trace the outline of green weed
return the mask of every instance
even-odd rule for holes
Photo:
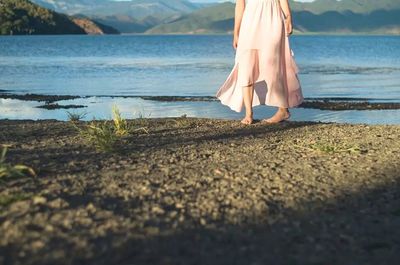
[[[89,143],[93,145],[97,149],[103,151],[109,152],[114,151],[117,140],[119,136],[115,132],[114,126],[108,121],[97,121],[93,120],[88,124],[81,128],[74,124],[74,127],[78,130],[80,135]]]
[[[81,136],[89,143],[99,150],[109,152],[116,151],[116,144],[118,140],[127,135],[134,132],[141,131],[148,133],[147,127],[141,127],[133,126],[129,125],[127,121],[121,117],[121,113],[118,108],[115,104],[112,109],[112,121],[98,121],[94,120],[87,124],[82,127],[79,127],[78,124],[73,123],[73,125],[78,131]]]
[[[6,157],[8,145],[3,145],[2,148],[0,156],[0,179],[5,178],[11,178],[24,177],[31,176],[35,177],[36,175],[35,171],[30,167],[21,164],[13,165],[6,163]]]
[[[69,121],[73,122],[77,122],[80,121],[86,117],[88,113],[86,112],[71,112],[67,111],[67,113]]]
[[[113,118],[114,126],[114,130],[116,135],[119,136],[123,136],[127,135],[129,131],[129,127],[127,121],[121,117],[121,114],[117,106],[115,104],[112,109]]]
[[[114,124],[115,132],[118,136],[125,136],[132,132],[143,131],[148,134],[149,133],[147,127],[142,125],[146,123],[147,126],[147,119],[142,116],[142,114],[139,114],[140,124],[136,124],[134,123],[130,126],[126,120],[121,117],[121,114],[117,106],[114,106],[112,111],[113,115],[113,120]],[[139,125],[140,126],[135,126],[135,125]]]

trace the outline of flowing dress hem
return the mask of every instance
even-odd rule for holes
[[[301,87],[290,91],[290,96],[287,104],[280,104],[270,99],[271,93],[269,83],[266,78],[264,78],[260,75],[259,66],[257,63],[256,76],[252,75],[252,80],[257,80],[243,85],[238,83],[238,74],[241,58],[245,52],[256,50],[257,52],[262,49],[246,49],[239,54],[236,58],[234,66],[228,77],[216,94],[216,98],[219,99],[222,104],[228,106],[232,110],[236,112],[241,112],[243,108],[243,95],[242,91],[243,87],[253,86],[254,94],[252,102],[252,107],[263,105],[281,108],[294,108],[301,104],[304,100],[302,94]],[[299,72],[297,66],[293,60],[291,60],[291,66],[295,75]],[[258,95],[255,91],[256,84],[262,83],[265,82],[262,89],[258,89]],[[290,99],[296,99],[292,103]],[[240,88],[239,92],[235,91]],[[240,100],[238,102],[238,95]],[[292,50],[290,56],[292,56]],[[235,92],[240,94],[235,94]]]

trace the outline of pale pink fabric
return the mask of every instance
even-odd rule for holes
[[[267,105],[279,107],[295,107],[302,103],[303,99],[301,86],[297,76],[298,68],[294,60],[292,51],[289,45],[289,41],[284,24],[284,15],[280,5],[279,0],[247,0],[241,23],[237,49],[236,48],[235,63],[233,69],[224,83],[219,89],[216,96],[223,104],[229,106],[233,111],[241,112],[243,105],[243,100],[242,87],[254,84],[254,89],[253,106],[262,105]]]

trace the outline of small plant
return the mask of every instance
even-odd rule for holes
[[[191,121],[188,119],[186,114],[184,114],[180,117],[174,118],[173,120],[178,127],[186,127],[190,125],[191,125]]]
[[[146,115],[144,114],[144,110],[136,112],[136,115],[133,115],[137,117],[135,120],[135,124],[138,124],[136,125],[144,127],[148,126],[149,123],[148,118],[150,118],[151,114],[150,112],[148,115]]]
[[[327,153],[338,153],[345,152],[356,153],[360,152],[360,148],[356,146],[345,146],[337,144],[323,143],[314,143],[316,144],[311,144],[310,147],[312,149],[321,151]]]
[[[73,112],[68,112],[67,110],[67,113],[69,121],[74,122],[76,122],[80,121],[86,117],[88,113],[86,112],[79,112],[81,113]]]
[[[35,171],[31,168],[27,166],[19,164],[13,166],[8,163],[5,162],[6,158],[7,151],[8,145],[3,145],[2,148],[0,158],[0,179],[5,178],[11,178],[24,177],[31,176],[35,177],[36,175]]]
[[[112,110],[113,115],[113,119],[115,131],[116,135],[121,136],[125,136],[129,134],[129,132],[144,131],[145,133],[149,133],[148,132],[147,128],[143,126],[138,128],[136,128],[133,126],[129,126],[126,120],[121,117],[121,114],[117,106],[114,106]],[[145,118],[141,118],[139,119],[145,120]]]
[[[129,127],[126,120],[121,117],[121,114],[117,106],[115,104],[112,109],[113,119],[114,124],[115,134],[119,136],[123,136],[127,135],[129,131]]]
[[[116,142],[119,136],[115,134],[114,126],[108,121],[98,122],[94,120],[87,125],[82,129],[75,125],[74,125],[77,129],[82,137],[87,141],[93,145],[97,149],[108,152],[114,151]]]
[[[132,132],[140,131],[140,130],[144,131],[148,133],[147,129],[144,127],[135,128],[130,126],[126,120],[122,118],[121,114],[117,106],[113,106],[112,111],[112,121],[102,121],[104,122],[94,120],[82,128],[78,126],[78,124],[73,123],[73,125],[78,131],[81,136],[88,142],[95,146],[99,150],[110,152],[115,151],[115,147],[117,142],[120,138],[125,136]]]

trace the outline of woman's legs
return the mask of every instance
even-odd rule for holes
[[[266,119],[263,119],[262,122],[271,123],[277,123],[290,118],[290,113],[288,108],[278,108],[277,112],[270,118]]]
[[[242,87],[243,91],[243,98],[246,112],[245,116],[242,120],[241,123],[246,124],[251,124],[253,121],[253,113],[252,104],[254,91],[254,87],[253,85],[249,85],[251,86]]]
[[[253,122],[253,111],[252,107],[254,91],[254,85],[252,85],[248,86],[242,87],[243,91],[243,98],[246,112],[245,116],[242,120],[241,123],[246,124],[252,124]],[[288,108],[283,108],[279,107],[277,111],[272,117],[267,119],[263,119],[262,122],[271,123],[277,123],[290,118],[290,113]]]

